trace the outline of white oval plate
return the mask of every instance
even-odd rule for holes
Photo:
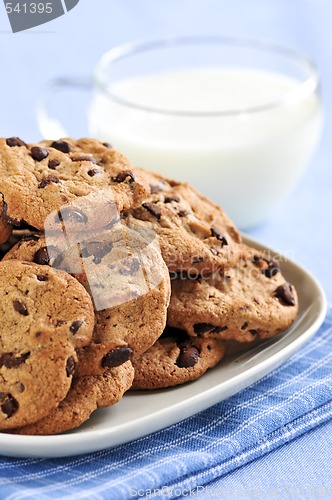
[[[243,354],[238,354],[223,362],[196,381],[174,388],[150,392],[139,392],[127,393],[118,404],[113,407],[96,411],[90,419],[77,430],[54,436],[28,436],[0,433],[0,454],[15,457],[63,457],[93,452],[123,444],[176,423],[225,399],[253,383],[273,370],[288,358],[315,334],[325,318],[327,306],[324,293],[319,283],[305,270],[289,260],[282,259],[281,268],[287,279],[296,286],[299,297],[300,308],[297,320],[288,331]],[[250,239],[244,238],[246,243],[276,255],[273,251]]]

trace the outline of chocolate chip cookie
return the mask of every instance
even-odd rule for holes
[[[0,429],[8,429],[32,423],[47,415],[67,395],[77,363],[76,348],[85,346],[91,339],[93,330],[94,316],[91,300],[84,288],[72,277],[60,271],[33,264],[13,260],[0,263],[0,312],[1,334],[0,373]]]
[[[25,238],[9,251],[3,260],[16,259],[54,266],[74,275],[88,291],[93,299],[96,311],[94,331],[92,341],[89,345],[78,350],[79,361],[75,376],[100,374],[107,368],[117,366],[141,354],[154,344],[163,331],[166,323],[167,308],[170,300],[170,282],[168,270],[161,256],[157,241],[151,236],[148,240],[146,232],[144,238],[139,232],[118,223],[112,230],[82,241],[76,246],[60,250],[56,245],[57,240],[50,239],[50,245],[47,246],[45,237],[34,235]]]
[[[278,261],[257,250],[243,245],[241,258],[235,267],[227,270],[223,273],[215,273],[207,279],[180,279],[172,281],[172,295],[168,313],[168,325],[185,330],[189,335],[202,338],[231,339],[241,342],[249,342],[257,338],[264,339],[273,336],[289,327],[296,318],[298,310],[298,300],[295,287],[286,281],[281,272]]]
[[[15,427],[29,424],[37,421],[45,416],[65,398],[70,388],[73,374],[77,363],[77,357],[73,344],[68,338],[67,332],[61,327],[55,334],[54,330],[45,328],[41,334],[42,339],[42,346],[30,335],[25,346],[16,347],[13,342],[0,356],[0,430],[11,429]],[[35,332],[35,337],[40,332]]]
[[[48,254],[48,249],[51,254],[51,250],[46,248],[46,241],[43,233],[33,232],[24,235],[17,241],[7,250],[3,256],[2,261],[12,260],[16,260],[28,262],[33,262],[40,265],[44,265],[49,263],[50,258]],[[40,250],[41,250],[37,255],[36,257],[36,253]],[[44,258],[41,257],[44,255]]]
[[[39,344],[42,340],[42,332],[44,328],[56,329],[62,327],[66,328],[74,347],[82,347],[88,344],[91,340],[94,322],[94,313],[91,298],[82,285],[74,278],[64,272],[35,264],[16,260],[0,262],[0,292],[2,297],[0,309],[3,317],[1,321],[3,333],[1,337],[2,349],[8,353],[13,342],[17,348],[26,346],[27,330],[35,339],[34,334],[39,333],[35,340]],[[15,328],[11,331],[11,323],[15,323]],[[10,335],[4,332],[10,331]]]
[[[93,224],[106,223],[112,220],[117,212],[139,205],[148,192],[147,184],[141,175],[123,155],[94,139],[63,139],[55,141],[43,141],[37,144],[27,144],[17,137],[6,139],[0,139],[0,192],[6,207],[5,217],[8,222],[15,225],[25,222],[42,231],[48,215],[60,212],[59,219],[75,220],[79,224],[87,224],[88,214],[82,212],[81,206],[66,208],[67,204],[79,203],[82,198],[90,196],[91,214],[100,213],[93,219]]]
[[[66,398],[54,409],[45,417],[36,423],[12,431],[17,434],[32,435],[45,435],[58,434],[75,428],[86,422],[94,411],[98,408],[102,408],[111,406],[117,403],[131,386],[134,375],[134,371],[130,361],[118,367],[110,369],[98,376],[89,376],[76,378],[73,382]]]
[[[158,234],[162,254],[170,272],[174,277],[179,274],[195,276],[208,274],[219,269],[231,267],[235,264],[239,257],[239,249],[240,235],[224,212],[216,205],[200,194],[187,184],[169,180],[145,171],[141,173],[150,184],[151,195],[143,202],[141,207],[130,211],[124,218],[129,227],[133,225],[150,228]]]
[[[143,354],[133,361],[135,373],[132,389],[159,389],[179,385],[189,381],[193,381],[203,375],[208,369],[213,367],[223,358],[225,349],[222,342],[214,339],[192,338],[182,331],[167,327],[162,336],[147,352]]]
[[[111,238],[105,234],[96,241],[82,242],[80,246],[83,264],[84,274],[76,276],[91,294],[97,310],[93,340],[89,346],[78,351],[79,359],[78,374],[91,374],[100,373],[106,368],[117,366],[128,360],[134,358],[147,350],[163,332],[166,323],[167,309],[170,298],[170,281],[167,268],[154,241],[147,241],[136,232],[121,225],[117,230],[113,230]]]

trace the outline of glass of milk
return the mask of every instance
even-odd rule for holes
[[[263,221],[289,193],[310,161],[321,132],[322,110],[319,92],[319,80],[316,67],[308,58],[292,50],[264,42],[220,37],[182,37],[117,47],[104,54],[95,67],[92,86],[92,97],[87,114],[90,135],[111,143],[117,149],[126,154],[135,165],[159,172],[169,177],[188,182],[221,206],[241,229],[249,228]],[[41,128],[45,136],[54,131],[51,119],[43,109]],[[65,85],[77,83],[66,80]]]

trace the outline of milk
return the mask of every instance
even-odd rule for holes
[[[239,227],[247,228],[265,219],[278,200],[286,196],[293,187],[311,156],[317,143],[321,126],[321,109],[318,95],[312,92],[300,98],[298,80],[279,74],[266,71],[230,67],[225,69],[211,68],[196,68],[152,74],[125,80],[112,86],[111,91],[119,98],[142,107],[157,108],[159,112],[152,112],[114,100],[106,93],[96,92],[90,108],[89,119],[91,135],[110,142],[119,150],[127,155],[134,164],[162,173],[169,177],[190,182],[203,193],[222,206]],[[262,110],[254,112],[244,111],[254,107]],[[234,115],[233,110],[245,110]],[[189,114],[193,111],[199,114]]]

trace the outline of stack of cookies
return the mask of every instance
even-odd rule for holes
[[[236,228],[221,209],[189,186],[137,168],[108,144],[91,139],[46,141],[36,144],[27,144],[17,137],[0,140],[0,314],[1,318],[0,383],[0,430],[20,434],[54,434],[75,428],[87,420],[95,409],[116,404],[128,389],[160,389],[195,380],[222,360],[230,342],[248,349],[254,344],[286,330],[296,318],[298,307],[296,291],[284,278],[276,260],[244,244]]]

